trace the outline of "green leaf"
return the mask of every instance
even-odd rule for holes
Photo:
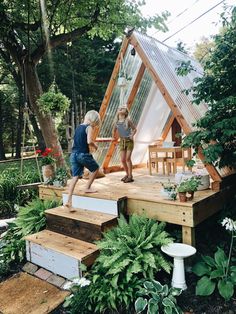
[[[204,262],[210,266],[215,267],[216,264],[215,261],[212,257],[208,256],[202,256],[204,255],[201,256]]]
[[[210,273],[210,278],[213,279],[221,277],[225,276],[224,275],[224,270],[223,268],[219,268],[215,270]]]
[[[218,248],[217,252],[214,255],[215,260],[217,265],[222,266],[222,265],[226,266],[227,262],[227,258],[224,252],[221,248]]]
[[[231,272],[230,276],[231,280],[235,285],[236,283],[236,272]]]
[[[167,306],[174,308],[175,306],[175,304],[167,297],[165,298],[164,298],[162,302],[164,306],[168,307]]]
[[[197,276],[201,276],[209,273],[211,269],[206,263],[202,262],[199,262],[195,264],[192,269],[193,273],[197,275]]]
[[[233,296],[234,292],[234,287],[231,281],[221,280],[218,283],[218,289],[221,296],[226,300],[228,300]]]
[[[135,302],[135,309],[137,313],[137,314],[143,312],[147,305],[147,299],[145,299],[141,297],[139,297]]]
[[[206,296],[210,295],[214,292],[216,284],[212,281],[206,276],[205,276],[198,280],[196,288],[196,295]]]
[[[152,299],[150,299],[148,303],[148,307],[147,314],[158,314],[159,312],[159,307],[157,302],[156,302]]]

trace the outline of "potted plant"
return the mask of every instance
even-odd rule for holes
[[[45,148],[44,152],[40,150],[36,150],[36,154],[41,158],[40,163],[41,161],[43,179],[44,183],[48,184],[52,179],[54,177],[55,169],[54,167],[56,159],[55,160],[54,154],[52,148]]]
[[[56,171],[53,181],[53,185],[58,187],[62,187],[66,186],[68,175],[66,168],[57,168]]]
[[[177,185],[173,183],[169,182],[171,181],[169,179],[167,183],[161,183],[162,187],[163,187],[160,192],[161,192],[161,194],[165,199],[172,200],[176,200],[177,194],[176,189]]]
[[[181,202],[185,202],[188,200],[192,200],[195,192],[200,184],[200,178],[197,176],[192,176],[192,177],[188,179],[183,179],[185,180],[181,181],[177,188],[178,194],[179,192],[179,197]],[[187,197],[187,193],[190,194],[190,197]]]

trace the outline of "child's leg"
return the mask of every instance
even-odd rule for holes
[[[128,150],[127,149],[126,156],[126,160],[128,176],[130,178],[132,178],[132,164],[131,157],[132,151]]]
[[[121,162],[128,177],[129,174],[127,162],[127,159],[126,152],[127,154],[126,150],[121,150],[120,152]]]
[[[91,186],[97,175],[99,171],[99,167],[98,169],[91,173],[88,181],[86,187],[85,192],[88,193],[94,193],[98,191],[96,189],[92,189]]]
[[[74,176],[71,180],[68,190],[68,198],[66,204],[64,206],[68,208],[70,211],[74,211],[72,209],[72,197],[75,186],[79,178],[79,176]]]

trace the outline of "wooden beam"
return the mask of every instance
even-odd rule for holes
[[[174,116],[177,120],[186,135],[193,131],[192,130],[190,126],[184,118],[181,112],[163,83],[161,79],[157,73],[155,69],[147,57],[144,51],[137,40],[134,34],[132,34],[130,38],[130,42],[134,47],[136,51],[139,55],[146,68],[149,72],[164,98],[173,113]],[[208,164],[209,165],[205,165],[206,168],[209,173],[214,181],[221,181],[222,179],[219,173],[218,172],[212,165]],[[199,158],[204,161],[204,157],[200,150]]]
[[[135,80],[131,91],[127,101],[127,107],[130,111],[130,109],[132,105],[136,95],[142,79],[143,75],[144,75],[145,67],[144,63],[142,63],[139,70]]]
[[[130,109],[132,106],[134,99],[136,95],[142,79],[145,69],[145,67],[143,63],[142,63],[138,72],[132,88],[129,96],[127,102],[127,107],[130,111]],[[109,164],[114,152],[117,142],[111,142],[111,144],[110,144],[105,158],[103,163],[102,168],[104,169],[104,173],[109,165]]]
[[[121,63],[121,60],[125,54],[129,44],[129,39],[126,37],[125,37],[122,43],[121,48],[118,55],[113,71],[104,96],[99,112],[101,120],[101,124],[102,123],[105,117],[105,113],[108,105],[114,88],[119,71]],[[99,129],[95,130],[95,138],[96,138],[99,132]]]
[[[173,122],[175,118],[173,114],[172,114],[167,122],[164,127],[162,131],[161,137],[164,141],[165,140],[168,134]]]

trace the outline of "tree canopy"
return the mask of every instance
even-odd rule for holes
[[[168,15],[167,12],[148,18],[143,17],[140,10],[140,6],[144,5],[146,1],[126,0],[106,0],[102,1],[92,0],[71,0],[67,1],[61,0],[56,1],[52,0],[11,0],[13,1],[3,0],[0,4],[0,53],[10,56],[10,62],[16,69],[21,76],[26,85],[27,97],[31,109],[37,117],[45,142],[48,147],[60,147],[56,131],[52,119],[49,115],[42,115],[37,100],[43,92],[42,88],[42,84],[39,78],[36,65],[42,60],[43,56],[47,54],[50,61],[52,49],[59,47],[67,43],[85,36],[92,38],[96,36],[105,39],[121,35],[126,27],[133,27],[145,31],[147,27],[154,26],[162,30],[166,30],[165,21]]]
[[[234,8],[229,22],[225,23],[224,30],[219,35],[215,36],[214,45],[204,66],[204,76],[195,80],[196,85],[193,88],[193,95],[197,104],[203,101],[209,104],[209,108],[205,116],[195,124],[197,130],[188,135],[184,141],[184,145],[192,146],[197,149],[202,146],[206,163],[213,163],[219,167],[223,167],[227,166],[236,168],[236,8]]]

